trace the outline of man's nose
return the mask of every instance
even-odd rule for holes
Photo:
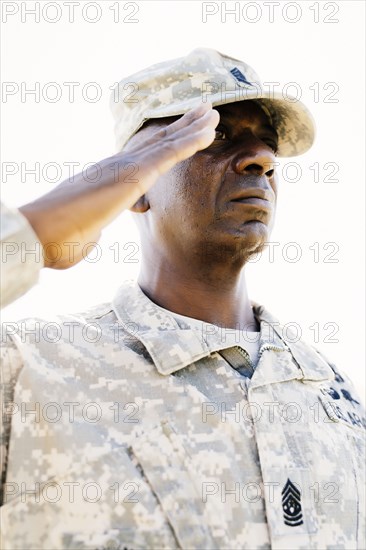
[[[260,146],[247,151],[245,153],[241,153],[235,156],[233,160],[233,170],[237,173],[242,175],[243,174],[260,176],[264,175],[269,178],[273,176],[275,167],[275,160],[276,158],[273,153],[263,146]]]

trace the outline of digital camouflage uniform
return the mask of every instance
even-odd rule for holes
[[[0,203],[0,268],[1,272],[0,281],[0,305],[3,307],[9,304],[14,300],[22,295],[34,285],[38,281],[39,273],[43,265],[43,258],[41,254],[37,259],[36,255],[26,254],[27,262],[24,261],[24,251],[37,250],[40,244],[36,235],[28,221],[17,209],[8,208],[2,203]]]
[[[5,448],[10,436],[2,512],[3,549],[70,548],[106,549],[127,548],[243,549],[248,548],[297,549],[365,548],[364,411],[350,382],[312,348],[287,333],[287,343],[281,336],[281,326],[264,308],[254,303],[254,312],[261,325],[260,358],[251,378],[247,376],[252,368],[248,354],[235,347],[225,350],[218,330],[194,330],[163,311],[146,297],[136,283],[124,283],[112,304],[104,304],[82,314],[59,317],[49,322],[37,319],[3,326],[3,392],[5,396]]]
[[[205,324],[202,331],[165,312],[146,297],[136,283],[124,283],[113,303],[103,304],[83,313],[46,320],[35,319],[4,325],[2,339],[2,397],[3,401],[2,458],[3,504],[1,510],[3,549],[217,549],[365,549],[365,416],[360,400],[345,374],[336,370],[323,356],[281,327],[263,306],[252,304],[260,327],[260,357],[255,369],[244,349],[225,345],[220,329]],[[314,131],[311,116],[302,104],[260,92],[257,75],[247,64],[203,47],[184,58],[159,64],[121,81],[113,92],[111,104],[115,119],[118,151],[147,119],[183,114],[205,97],[215,105],[258,97],[279,135],[279,156],[291,156],[306,151],[313,141]],[[19,271],[19,295],[34,282],[41,265],[21,264],[17,253],[8,265]],[[6,279],[6,303],[16,295],[17,281]],[[16,231],[4,232],[15,243]]]

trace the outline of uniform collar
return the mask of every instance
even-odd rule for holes
[[[232,344],[225,345],[221,340],[221,333],[211,324],[204,333],[200,330],[191,328],[180,320],[175,318],[173,313],[166,312],[147,297],[135,281],[126,281],[118,290],[112,304],[115,313],[122,327],[141,341],[149,353],[159,373],[163,375],[171,374],[213,353],[232,346]],[[295,378],[315,380],[333,379],[334,373],[327,363],[314,351],[307,345],[306,352],[310,349],[310,358],[295,345],[284,338],[279,322],[264,307],[252,301],[253,311],[260,325],[260,354],[264,353],[269,348],[281,356],[281,363],[288,366],[281,373],[277,373],[274,380],[270,380],[270,372],[265,368],[261,374],[256,370],[254,377],[257,385],[278,381],[278,376],[283,376],[287,379]]]

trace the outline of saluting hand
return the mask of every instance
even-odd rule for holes
[[[184,160],[211,144],[215,135],[215,129],[219,120],[219,113],[207,102],[187,113],[178,120],[151,135],[147,140],[105,159],[88,169],[88,179],[81,173],[74,177],[72,181],[66,180],[45,195],[19,209],[31,224],[46,252],[44,256],[45,267],[60,269],[68,268],[82,260],[82,252],[84,245],[99,240],[102,229],[115,219],[122,211],[130,207],[156,182],[160,175],[166,172],[179,162]],[[70,243],[78,243],[73,248],[73,255],[70,254]]]

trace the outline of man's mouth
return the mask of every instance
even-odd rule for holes
[[[268,208],[270,207],[270,204],[274,202],[274,195],[271,191],[267,189],[257,188],[250,188],[248,189],[242,189],[237,191],[231,198],[231,202],[235,202],[249,205],[249,204],[261,206]]]
[[[256,197],[247,197],[249,198],[244,198],[234,199],[230,202],[238,203],[246,206],[250,206],[261,207],[266,209],[270,209],[271,207],[271,202],[265,199],[260,198]]]

